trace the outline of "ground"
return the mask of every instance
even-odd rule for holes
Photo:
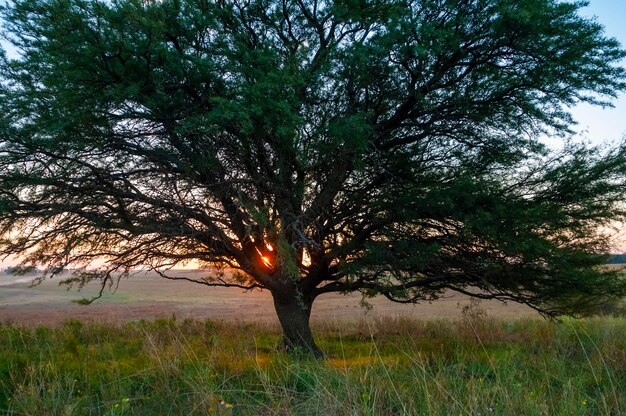
[[[71,301],[94,295],[96,286],[89,286],[80,292],[57,286],[59,279],[47,281],[37,287],[29,287],[32,277],[25,276],[17,277],[0,273],[0,321],[33,325],[57,325],[69,319],[103,322],[122,322],[163,317],[192,318],[202,320],[258,322],[263,323],[278,323],[269,292],[258,291],[248,292],[231,288],[213,288],[182,281],[169,281],[149,273],[134,276],[121,281],[116,293],[105,292],[103,298],[88,306],[79,305]],[[403,317],[421,319],[455,319],[461,316],[462,307],[470,302],[466,296],[451,293],[432,303],[425,302],[417,305],[394,304],[382,296],[369,300],[373,307],[369,312],[360,305],[361,295],[327,294],[319,297],[313,306],[312,323],[334,321],[339,322],[386,317]],[[481,302],[481,308],[486,311],[489,317],[507,319],[525,318],[539,316],[532,310],[520,304],[493,302]],[[202,277],[201,271],[185,271],[178,274],[190,277]]]
[[[91,286],[84,293],[68,292],[53,281],[28,289],[29,280],[0,274],[0,415],[62,416],[77,415],[251,415],[337,416],[456,415],[618,416],[626,414],[626,318],[602,317],[554,322],[538,319],[536,314],[520,305],[483,302],[478,306],[465,297],[451,296],[431,304],[413,306],[394,304],[382,298],[372,300],[373,310],[367,313],[359,306],[359,295],[321,297],[313,308],[314,333],[327,358],[317,361],[296,354],[286,355],[280,349],[280,329],[268,294],[229,289],[214,289],[188,283],[166,281],[147,274],[121,283],[119,290],[86,307],[70,301],[94,293]]]

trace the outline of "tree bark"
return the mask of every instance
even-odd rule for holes
[[[303,352],[312,355],[317,358],[322,358],[323,354],[314,341],[309,322],[313,298],[304,296],[299,297],[296,293],[284,293],[272,292],[275,309],[283,331],[283,346],[287,351],[298,352]]]

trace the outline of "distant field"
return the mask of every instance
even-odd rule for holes
[[[182,281],[169,281],[152,274],[137,275],[120,283],[116,293],[105,292],[103,298],[88,306],[77,305],[71,301],[96,294],[96,286],[91,285],[79,292],[58,286],[58,280],[52,280],[35,287],[28,287],[32,277],[17,277],[0,274],[0,322],[10,322],[33,325],[58,325],[69,319],[104,322],[124,322],[142,319],[152,319],[175,315],[180,318],[209,319],[214,320],[277,323],[269,293],[258,291],[244,293],[241,289],[213,288]],[[368,312],[360,306],[360,294],[343,295],[330,294],[322,296],[315,302],[312,317],[313,322],[335,321],[354,321],[384,317],[407,317],[419,319],[459,319],[463,306],[469,303],[468,297],[451,294],[431,304],[407,305],[393,303],[382,297],[370,299],[373,309]],[[534,311],[521,305],[511,303],[506,305],[499,302],[483,302],[481,306],[489,316],[505,319],[515,319],[539,316]],[[203,271],[184,271],[179,274],[189,277],[200,277]]]

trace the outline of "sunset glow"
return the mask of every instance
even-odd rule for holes
[[[301,262],[304,267],[308,267],[311,266],[311,258],[307,250],[305,248],[302,253],[302,257]]]
[[[267,255],[257,247],[256,250],[260,258],[262,263],[268,268],[272,268],[272,263],[270,255]],[[266,243],[266,247],[267,251],[272,252],[273,252],[273,248],[270,243]]]
[[[261,256],[261,259],[265,266],[271,269],[272,265],[269,258],[266,256]]]

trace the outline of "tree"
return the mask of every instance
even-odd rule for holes
[[[365,297],[381,294],[398,303],[431,300],[450,290],[482,298],[522,302],[549,316],[580,313],[626,291],[626,283],[614,272],[599,267],[610,247],[606,227],[624,217],[626,147],[589,148],[569,140],[573,121],[567,109],[580,101],[605,106],[626,84],[626,72],[618,63],[626,55],[615,40],[605,37],[601,25],[576,14],[580,5],[554,0],[188,0],[99,0],[18,0],[2,9],[7,37],[20,51],[16,59],[3,56],[0,66],[0,201],[1,253],[22,256],[24,265],[45,266],[49,277],[68,266],[79,267],[67,284],[99,279],[103,285],[146,264],[167,278],[178,278],[170,269],[191,259],[204,266],[236,269],[234,276],[219,273],[196,281],[205,285],[270,290],[288,348],[300,347],[319,355],[308,324],[314,299],[323,293],[360,291]],[[543,137],[563,138],[561,149],[542,144]],[[106,261],[97,270],[87,267],[99,258]]]

